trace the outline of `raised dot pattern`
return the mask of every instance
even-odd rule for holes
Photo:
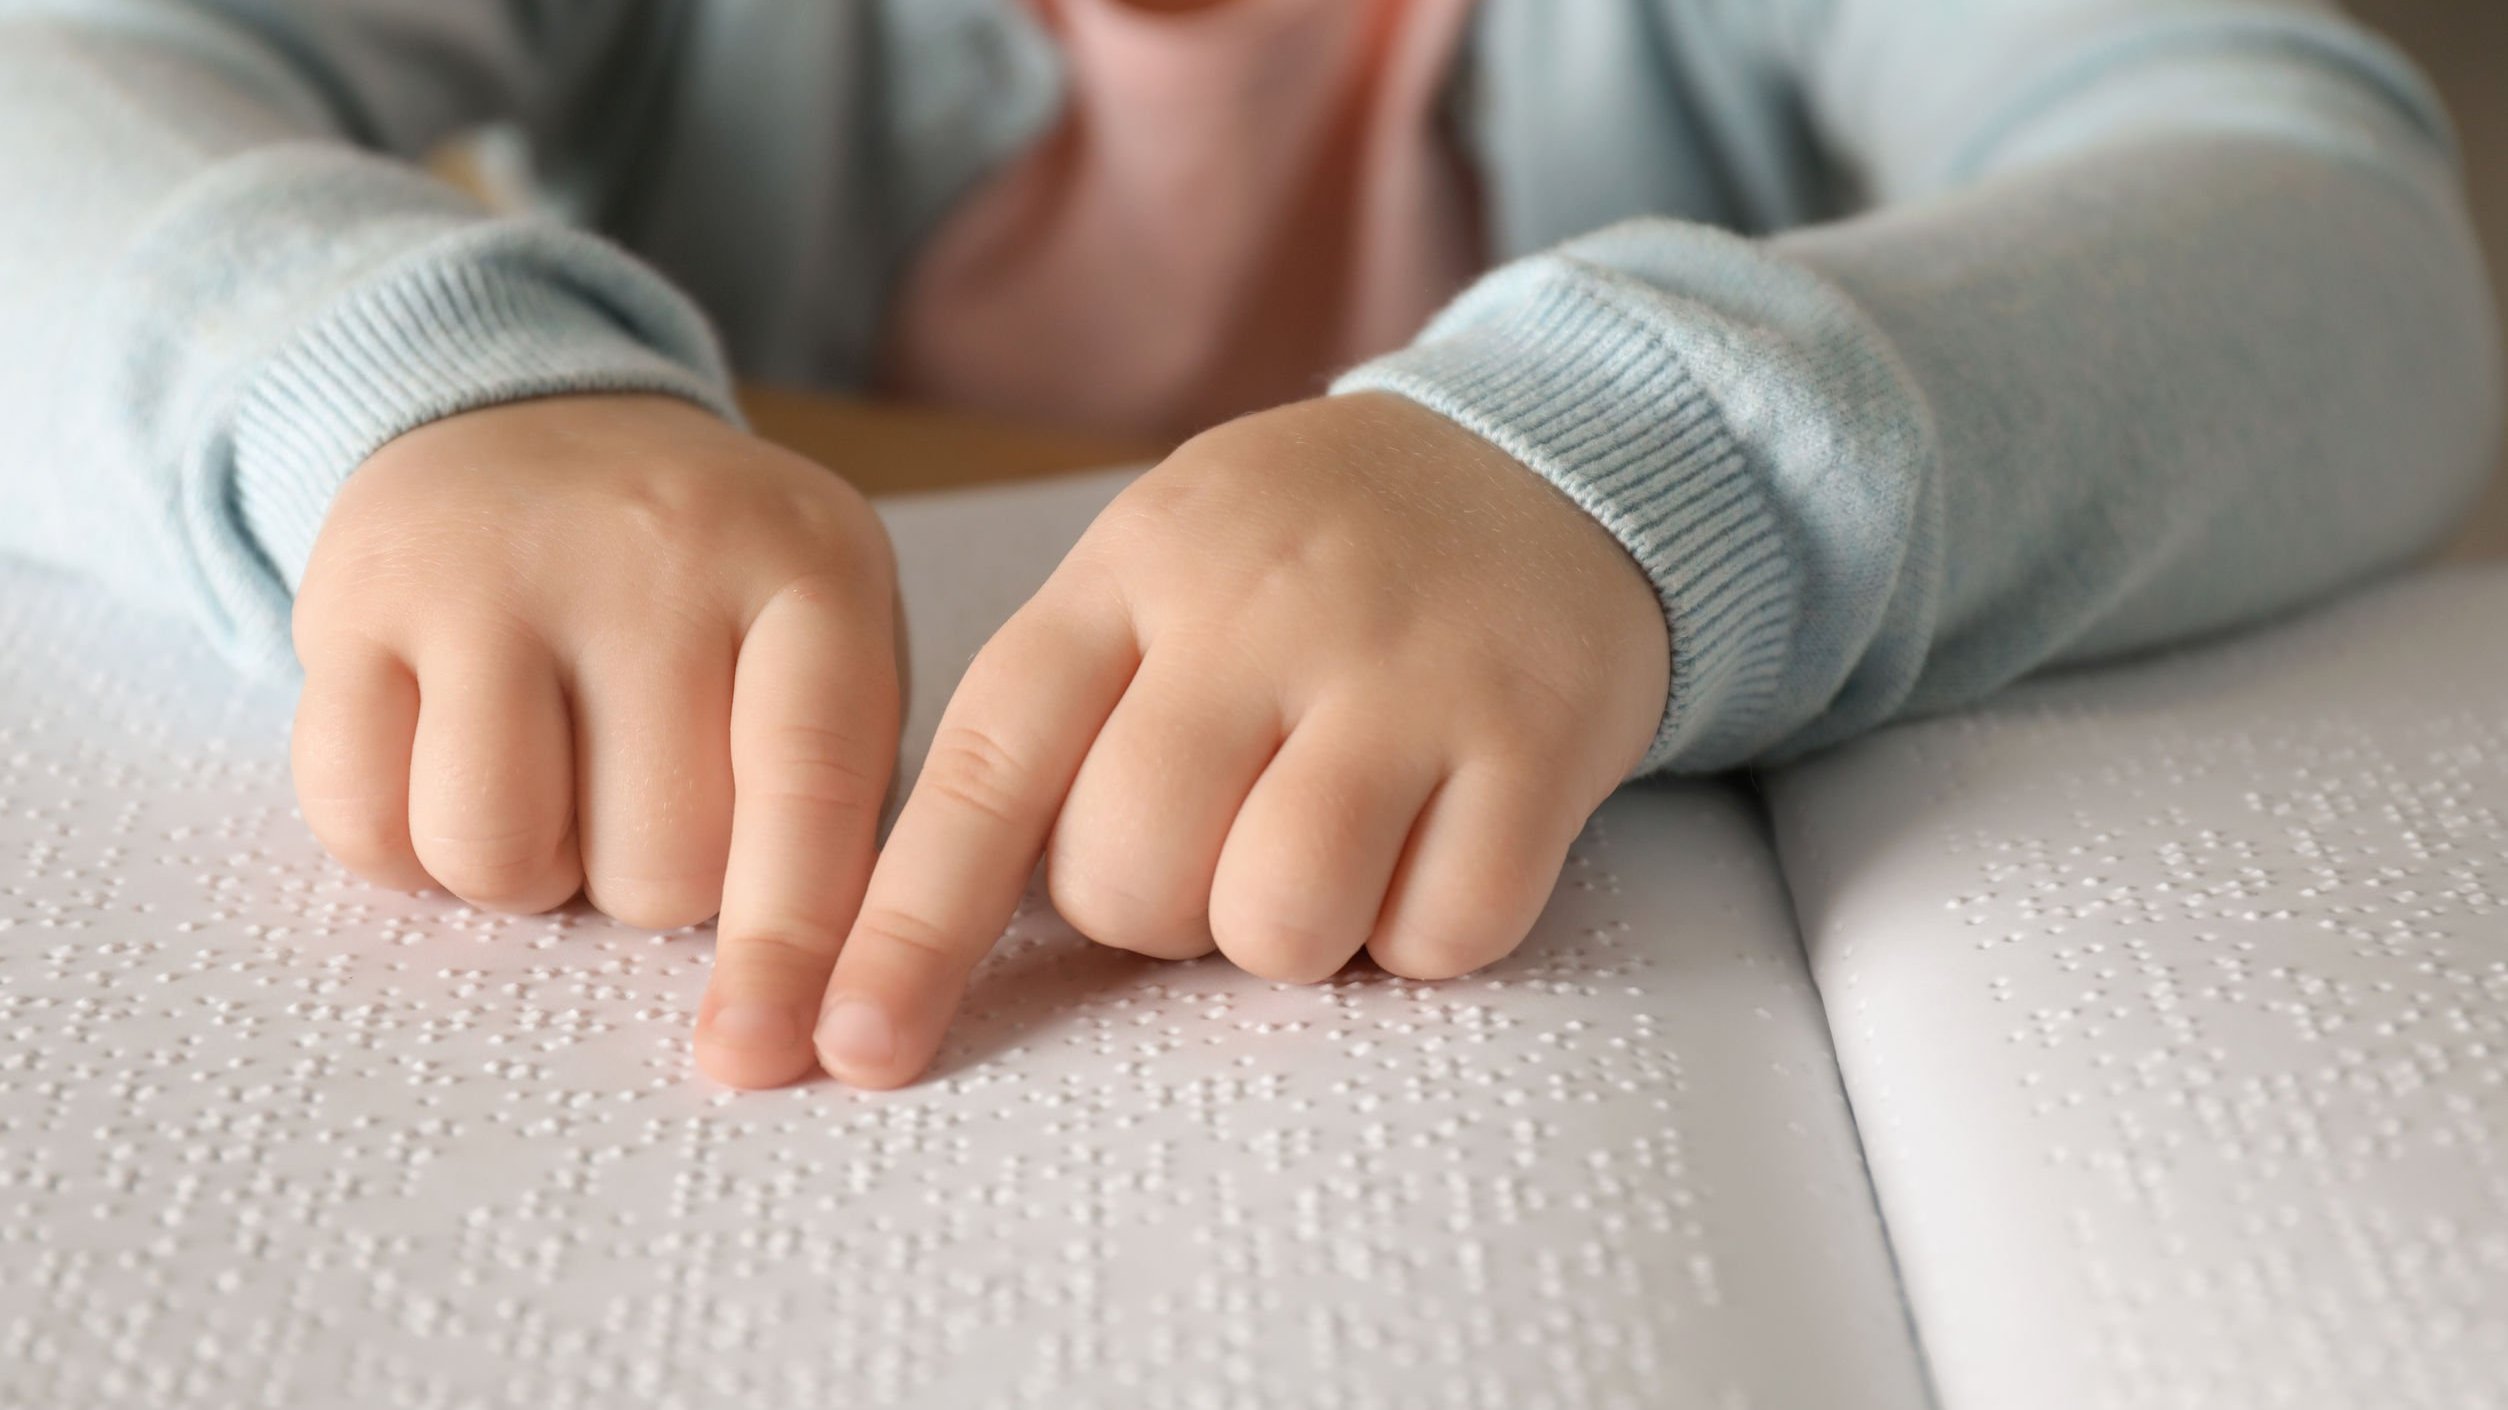
[[[858,1095],[828,1083],[735,1097],[693,1076],[685,1036],[709,957],[708,935],[636,933],[581,910],[518,920],[365,887],[326,861],[295,818],[284,765],[285,695],[236,685],[184,635],[32,569],[0,569],[0,1406],[713,1407],[727,1405],[1490,1407],[1921,1405],[1921,1381],[1814,998],[1747,800],[1704,788],[1619,801],[1589,831],[1536,941],[1484,976],[1427,987],[1359,969],[1319,988],[1274,987],[1214,962],[1167,966],[1081,944],[1046,912],[1023,913],[985,969],[934,1079],[896,1095]],[[917,624],[920,677],[942,685],[998,603],[943,600],[950,554],[1051,563],[1034,525],[1091,505],[1010,497],[988,511],[925,506],[896,516],[911,587],[941,603]]]
[[[2447,573],[2402,583],[2255,637],[2024,686],[1982,712],[1899,727],[1779,778],[1773,800],[1782,855],[1917,1326],[1945,1407],[2480,1407],[2508,1405],[2508,749],[2508,659],[2498,645],[2508,574]]]

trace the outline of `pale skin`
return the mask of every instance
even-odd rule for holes
[[[732,1087],[778,1086],[819,1067],[858,1087],[902,1086],[927,1068],[967,987],[1037,870],[1064,919],[1099,943],[1175,960],[1214,952],[1265,979],[1312,983],[1365,955],[1410,979],[1449,979],[1503,958],[1530,930],[1586,817],[1643,757],[1666,702],[1670,644],[1653,589],[1605,529],[1499,448],[1406,399],[1374,393],[1299,403],[1207,431],[1126,490],[970,666],[884,848],[874,845],[900,718],[893,563],[875,517],[838,477],[671,399],[557,397],[464,414],[400,437],[353,475],[327,519],[298,599],[296,637],[308,677],[294,744],[300,802],[312,830],[346,865],[387,886],[438,886],[485,908],[542,911],[576,894],[629,924],[666,929],[719,915],[717,959],[694,1038],[699,1066]]]

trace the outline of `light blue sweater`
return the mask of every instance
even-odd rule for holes
[[[1970,700],[2037,666],[2128,650],[2253,619],[2399,563],[2436,538],[2476,489],[2499,431],[2499,359],[2442,114],[2421,82],[2386,46],[2305,0],[1485,0],[1450,93],[1457,130],[1482,169],[1502,266],[1402,351],[1338,383],[1407,393],[1498,441],[1607,524],[1654,579],[1675,643],[1671,702],[1648,766],[1697,771],[1801,751],[1899,715]],[[1056,53],[1014,0],[0,0],[0,547],[56,561],[195,616],[243,663],[284,668],[290,594],[337,485],[386,438],[455,409],[563,389],[657,389],[729,410],[729,369],[841,387],[862,377],[898,266],[961,191],[1040,134],[1059,102]],[[491,119],[529,133],[553,206],[548,216],[492,218],[398,160]]]

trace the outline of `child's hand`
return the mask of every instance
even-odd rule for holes
[[[952,701],[836,968],[818,1038],[821,1061],[846,1081],[883,1088],[911,1080],[931,1059],[972,968],[1006,924],[1050,835],[1048,890],[1065,918],[1099,942],[1169,958],[1218,951],[1262,977],[1308,982],[1332,975],[1364,947],[1389,971],[1417,978],[1454,976],[1505,956],[1536,920],[1583,820],[1644,756],[1665,705],[1669,666],[1666,626],[1651,586],[1605,529],[1495,446],[1405,399],[1369,394],[1306,403],[1228,424],[1191,442],[1110,506],[1039,594],[981,652]]]
[[[776,1085],[811,1067],[810,1028],[832,959],[866,880],[900,726],[893,564],[882,527],[861,497],[825,468],[748,436],[693,405],[665,397],[581,395],[510,404],[441,420],[392,441],[351,476],[327,515],[297,600],[293,632],[306,675],[292,749],[303,816],[335,856],[370,879],[409,890],[434,882],[474,905],[527,913],[554,907],[582,888],[600,909],[636,926],[670,928],[722,914],[714,980],[699,1015],[698,1058],[714,1077],[740,1086]]]

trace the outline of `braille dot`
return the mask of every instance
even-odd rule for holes
[[[823,1081],[767,1096],[717,1093],[692,1073],[686,1037],[711,938],[632,931],[581,910],[519,920],[365,886],[325,859],[291,808],[284,695],[242,684],[182,633],[53,579],[0,569],[0,1131],[0,1405],[357,1405],[393,1410],[770,1405],[1555,1410],[1592,1406],[1837,1404],[1915,1410],[1922,1384],[1808,980],[1750,803],[1725,786],[1656,790],[1617,803],[1580,839],[1572,876],[1535,940],[1483,976],[1419,986],[1360,965],[1323,987],[1272,986],[1214,959],[1172,967],[1089,946],[1032,902],[985,966],[931,1080],[897,1093],[858,1094]],[[944,680],[973,645],[923,641],[918,680]],[[1820,1327],[1818,1357],[1766,1331]]]
[[[2027,683],[1977,711],[1893,729],[1776,780],[1771,805],[1791,886],[1919,1327],[1996,1328],[1996,1335],[1926,1334],[1937,1383],[1979,1404],[2452,1406],[2508,1397],[2508,1024],[2508,832],[2508,669],[2495,643],[2508,577],[2409,580],[2266,633],[2118,668]],[[1984,934],[1976,944],[1942,945],[1944,907]]]

